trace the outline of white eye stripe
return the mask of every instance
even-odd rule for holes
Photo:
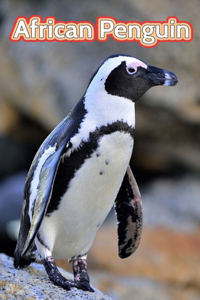
[[[132,75],[136,73],[137,72],[137,68],[140,67],[145,68],[143,69],[147,69],[147,65],[141,61],[137,60],[135,60],[135,61],[128,64],[127,63],[126,70],[129,75]]]

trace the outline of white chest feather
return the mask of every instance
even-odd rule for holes
[[[50,217],[45,217],[42,223],[41,232],[43,238],[48,247],[52,250],[54,258],[66,259],[75,255],[87,253],[93,241],[97,230],[106,217],[112,206],[119,190],[131,156],[133,145],[133,140],[128,133],[119,132],[115,132],[108,135],[103,136],[99,142],[99,147],[92,154],[90,158],[86,159],[80,169],[76,171],[74,178],[70,182],[69,187],[62,199],[59,209],[54,212]]]

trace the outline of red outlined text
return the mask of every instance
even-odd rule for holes
[[[89,22],[75,22],[71,21],[67,22],[57,22],[55,17],[47,17],[43,22],[41,16],[32,16],[28,19],[25,17],[18,17],[15,22],[10,35],[10,40],[16,42],[23,40],[27,42],[33,42],[40,41],[38,42],[49,41],[49,42],[56,41],[61,42],[65,41],[70,42],[76,42],[87,41],[89,42],[94,41],[95,37],[94,38],[95,27],[93,23]]]
[[[147,48],[154,47],[160,42],[190,42],[193,38],[193,29],[191,23],[184,21],[179,21],[177,17],[173,16],[167,18],[167,20],[163,22],[155,21],[147,21],[142,23],[137,21],[131,21],[127,22],[119,21],[112,17],[99,17],[96,21],[96,28],[93,23],[86,21],[75,22],[71,21],[67,22],[60,21],[58,22],[55,17],[47,16],[43,22],[41,16],[35,15],[28,19],[22,16],[17,18],[13,26],[10,36],[10,41],[17,42],[21,40],[28,42],[41,42],[46,41],[51,42],[55,41],[60,42],[90,42],[97,40],[100,42],[105,42],[110,38],[111,38],[119,42],[139,42],[140,45]]]

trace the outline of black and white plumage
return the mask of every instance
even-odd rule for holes
[[[113,55],[105,60],[93,76],[84,95],[64,120],[53,130],[40,147],[33,161],[26,180],[24,191],[24,198],[21,217],[21,225],[14,257],[14,264],[17,269],[37,260],[42,260],[50,279],[66,289],[73,287],[93,291],[89,284],[86,260],[88,252],[93,242],[96,232],[108,214],[114,204],[118,226],[118,242],[119,256],[123,258],[127,257],[135,251],[139,244],[142,228],[142,209],[140,193],[133,175],[129,166],[134,141],[135,119],[135,102],[150,88],[157,85],[166,85],[171,86],[177,84],[177,76],[171,72],[151,66],[136,58],[125,55]],[[67,259],[73,261],[74,282],[68,281],[61,275],[56,267],[54,259]]]

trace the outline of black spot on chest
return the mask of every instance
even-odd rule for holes
[[[110,163],[108,159],[106,159],[105,162],[106,165],[110,165],[108,164]]]

